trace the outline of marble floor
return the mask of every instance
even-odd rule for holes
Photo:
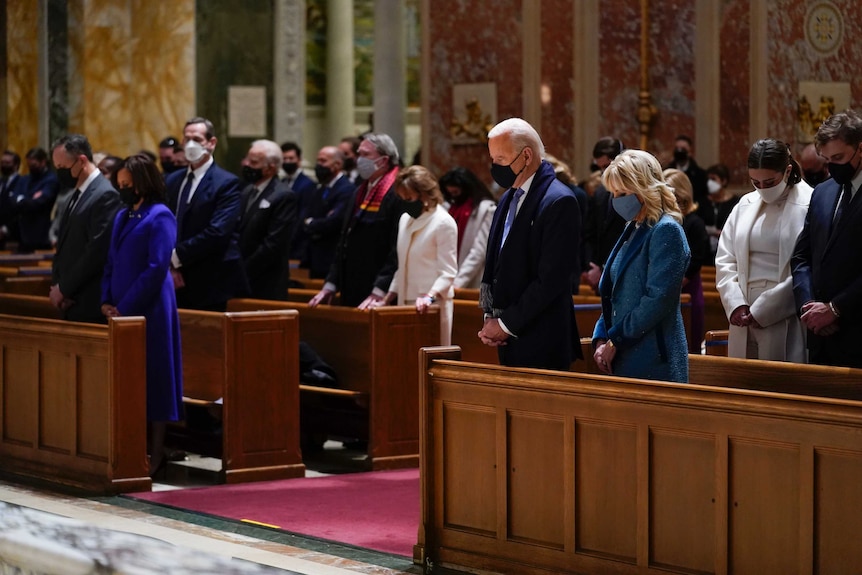
[[[408,558],[362,549],[239,522],[220,519],[156,505],[124,497],[79,497],[6,480],[0,482],[0,536],[7,531],[1,523],[14,519],[12,510],[20,515],[18,522],[37,523],[43,519],[50,521],[50,513],[60,522],[68,518],[81,523],[77,530],[94,528],[94,532],[107,530],[124,534],[134,534],[178,547],[190,555],[208,555],[215,558],[230,558],[233,565],[255,566],[253,570],[238,570],[234,572],[319,574],[328,575],[360,573],[374,575],[422,574],[422,570]],[[155,484],[153,489],[172,489],[207,484],[206,473],[196,478],[175,470],[163,482]],[[213,463],[202,460],[196,461],[190,456],[193,465],[204,469]],[[138,572],[166,573],[162,568]],[[326,466],[323,471],[310,470],[309,475],[326,473]],[[182,571],[206,573],[212,572],[204,568],[200,571]]]

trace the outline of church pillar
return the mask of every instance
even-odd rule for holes
[[[401,154],[405,154],[406,127],[406,41],[404,25],[404,7],[403,0],[374,0],[374,30],[375,34],[373,86],[374,131],[388,134],[395,142]]]
[[[326,86],[326,111],[328,143],[335,144],[344,136],[353,135],[355,131],[354,113],[355,99],[355,90],[353,44],[353,0],[327,0],[327,33],[326,66],[327,73]]]
[[[273,77],[274,89],[274,139],[279,143],[286,141],[303,142],[306,94],[305,87],[306,65],[305,43],[306,39],[306,0],[275,0]]]

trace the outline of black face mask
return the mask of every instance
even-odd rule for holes
[[[829,178],[829,174],[825,171],[812,172],[810,171],[803,172],[803,177],[806,183],[808,183],[812,188],[816,186],[824,181]]]
[[[511,166],[515,163],[526,148],[523,148],[511,163],[507,165],[496,164],[492,162],[490,170],[491,175],[495,182],[502,188],[506,189],[511,188],[519,175],[523,172],[526,167],[526,162],[519,172],[515,173]]]
[[[294,162],[286,162],[282,164],[283,170],[289,175],[295,174],[298,168],[298,163]]]
[[[134,187],[122,187],[118,190],[120,197],[121,201],[125,204],[131,207],[138,203],[140,196],[136,191]]]
[[[828,165],[829,172],[832,177],[838,184],[843,185],[849,183],[853,178],[859,166],[853,167],[852,162],[858,152],[858,146],[857,149],[846,163],[835,163],[829,162]]]
[[[411,217],[415,219],[419,217],[422,213],[424,208],[424,204],[421,199],[410,201],[405,201],[405,212]]]
[[[315,167],[315,175],[318,182],[322,185],[328,183],[331,178],[333,174],[331,168],[322,165],[318,163]]]
[[[178,168],[173,161],[163,161],[161,163],[164,173],[167,174],[171,173],[177,170]]]
[[[263,179],[263,171],[259,168],[253,168],[250,166],[242,166],[242,175],[244,180],[252,184],[257,182]]]
[[[683,148],[675,148],[673,155],[674,161],[678,164],[685,164],[689,159],[689,154],[687,150]]]
[[[345,171],[349,172],[356,168],[356,164],[355,159],[351,158],[347,157],[349,158],[345,158],[343,166]]]
[[[64,167],[62,168],[57,168],[57,172],[58,180],[62,188],[67,189],[73,189],[77,187],[77,182],[78,178],[72,175],[72,171],[71,167]]]
[[[5,177],[11,176],[15,171],[13,166],[4,166],[0,167],[0,175],[4,176]],[[32,169],[31,172],[32,174]]]

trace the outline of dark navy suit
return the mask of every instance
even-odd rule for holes
[[[58,182],[56,176],[47,169],[37,177],[32,174],[24,178],[24,183],[15,197],[10,197],[12,213],[17,216],[19,235],[19,252],[31,252],[37,249],[50,249],[49,231],[51,224],[51,212],[57,197]]]
[[[515,337],[508,337],[507,345],[498,347],[501,365],[567,370],[573,360],[582,357],[571,295],[572,278],[579,270],[580,213],[577,199],[569,188],[557,180],[552,165],[543,160],[515,218],[505,244],[500,248],[505,220],[513,194],[509,189],[502,197],[490,229],[485,270],[482,281],[482,306],[486,313],[498,316]]]
[[[317,187],[317,183],[299,170],[294,181],[288,184],[288,178],[284,180],[285,184],[296,194],[297,210],[297,215],[300,222],[304,221],[308,215],[313,196]],[[299,228],[296,228],[291,242],[290,257],[294,259],[302,259],[306,253],[307,241],[307,237],[303,234]]]
[[[818,364],[862,367],[862,281],[862,191],[857,190],[849,206],[841,218],[835,231],[831,233],[832,220],[842,188],[832,178],[814,188],[803,229],[799,236],[791,261],[795,301],[798,313],[808,301],[832,302],[841,315],[838,321],[839,330],[831,336],[823,337],[808,331],[809,362]]]
[[[309,224],[303,224],[303,234],[307,239],[308,245],[303,263],[309,268],[309,274],[311,278],[325,278],[330,269],[335,256],[342,225],[346,212],[352,203],[355,188],[346,175],[342,174],[331,186],[322,186],[315,191],[306,216],[313,219]]]
[[[218,310],[224,309],[229,298],[247,295],[248,287],[238,245],[238,228],[241,204],[239,181],[237,177],[213,163],[203,176],[181,220],[177,222],[178,231],[176,253],[182,265],[180,269],[186,287],[177,290],[177,305],[182,308]],[[166,179],[168,205],[176,215],[181,187],[185,185],[188,169],[171,173]]]

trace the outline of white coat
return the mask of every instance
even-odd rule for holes
[[[426,294],[433,296],[440,308],[441,332],[441,345],[450,345],[453,313],[454,279],[457,272],[457,226],[454,220],[442,206],[437,206],[434,210],[424,213],[415,219],[407,214],[402,214],[398,225],[397,248],[398,268],[393,277],[389,290],[398,294],[398,304],[414,306],[416,298]]]
[[[455,287],[479,289],[484,269],[488,237],[496,206],[492,200],[482,200],[472,211],[465,229],[458,255],[458,270],[454,283]]]
[[[806,329],[797,316],[790,263],[797,238],[804,226],[812,190],[803,180],[790,188],[779,221],[779,262],[779,283],[761,294],[752,305],[747,299],[748,289],[750,232],[763,203],[760,194],[756,191],[746,194],[733,209],[721,233],[715,262],[716,270],[716,286],[728,319],[737,307],[749,304],[751,313],[762,327],[777,325],[778,329],[771,330],[771,337],[784,339],[783,357],[760,357],[766,359],[806,363]],[[730,325],[728,351],[730,357],[746,358],[749,328]],[[782,347],[780,341],[774,341],[773,349]]]

